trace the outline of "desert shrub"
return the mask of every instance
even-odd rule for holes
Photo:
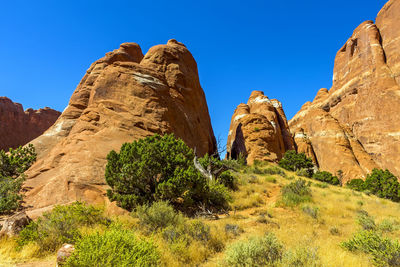
[[[350,251],[367,253],[371,255],[373,261],[376,266],[400,266],[400,245],[398,241],[383,237],[381,234],[373,230],[364,230],[358,232],[349,240],[341,244],[342,247]]]
[[[300,204],[298,203],[306,202],[311,200],[311,190],[309,185],[307,185],[306,181],[301,179],[292,182],[284,186],[281,191],[282,191],[282,199],[283,203],[287,206],[294,206]]]
[[[92,206],[87,206],[80,202],[76,202],[67,206],[55,206],[53,210],[45,213],[36,221],[31,222],[28,226],[21,231],[18,238],[18,244],[21,247],[31,242],[34,242],[38,244],[42,252],[47,251],[51,252],[56,250],[64,243],[75,243],[82,236],[79,230],[79,227],[86,226],[92,226],[96,224],[102,224],[106,225],[110,222],[102,216],[102,210],[96,208]]]
[[[329,231],[331,235],[340,235],[340,231],[339,228],[338,228],[335,226],[334,226],[330,228]]]
[[[195,169],[193,161],[194,157],[194,152],[180,139],[178,139],[172,134],[162,136],[156,135],[139,140],[132,143],[127,143],[123,144],[119,153],[112,151],[107,156],[108,162],[106,168],[105,177],[108,184],[112,188],[106,192],[111,201],[116,201],[119,206],[128,210],[133,210],[137,205],[150,204],[155,201],[162,200],[169,201],[175,208],[188,213],[193,213],[200,204],[215,209],[228,206],[228,199],[221,199],[222,196],[226,196],[228,191],[221,186],[210,186],[206,178],[202,177],[200,173]],[[218,203],[219,207],[211,207],[212,203]],[[210,199],[210,197],[217,197],[217,199]]]
[[[317,207],[312,207],[308,205],[304,205],[306,206],[303,206],[302,211],[306,214],[313,218],[313,219],[317,219],[319,214],[319,208]]]
[[[179,213],[175,211],[173,207],[163,200],[158,202],[154,202],[151,206],[143,205],[137,208],[136,214],[139,219],[139,223],[145,228],[152,231],[165,228],[169,226],[176,226],[184,222],[184,217]]]
[[[324,182],[322,183],[314,183],[313,186],[320,188],[327,188],[330,186],[326,183]]]
[[[376,225],[373,217],[369,215],[367,211],[363,210],[359,210],[357,213],[357,221],[360,226],[365,230],[374,230],[376,229]]]
[[[294,171],[298,171],[302,169],[304,169],[303,174],[302,176],[309,177],[311,177],[313,173],[313,169],[314,167],[313,163],[311,159],[306,157],[305,153],[301,153],[297,154],[294,150],[290,150],[285,153],[283,158],[279,161],[279,166],[287,170]]]
[[[31,144],[25,147],[20,147],[16,149],[10,149],[8,153],[2,150],[0,152],[0,214],[4,214],[9,213],[19,208],[22,197],[20,193],[23,181],[25,180],[23,173],[34,163],[36,159],[36,155],[35,148]]]
[[[339,179],[335,176],[333,176],[330,172],[324,171],[319,171],[315,173],[314,173],[312,177],[313,179],[330,184],[334,185],[338,185],[340,184]]]
[[[265,179],[266,182],[275,183],[277,183],[277,179],[275,177],[271,176],[266,176]]]
[[[224,171],[217,177],[217,181],[218,181],[226,187],[233,190],[236,190],[238,187],[236,178],[232,175],[230,171]]]
[[[239,225],[235,224],[226,224],[225,227],[225,232],[228,234],[230,234],[234,236],[238,236],[243,232],[243,228],[242,230]]]
[[[365,180],[364,185],[364,190],[369,190],[373,194],[377,195],[379,197],[389,199],[393,201],[400,202],[400,184],[395,176],[387,170],[373,169],[372,173],[369,174]]]
[[[380,223],[379,223],[377,227],[378,229],[379,230],[383,232],[392,232],[398,229],[399,229],[399,222],[395,220],[391,219],[385,219]]]
[[[347,187],[357,191],[363,191],[364,189],[364,181],[361,179],[353,179],[349,181],[346,184]]]
[[[215,176],[216,181],[231,189],[237,189],[237,182],[235,178],[228,169],[235,169],[235,168],[230,167],[230,163],[226,164],[227,161],[222,161],[218,158],[209,156],[207,153],[204,157],[198,159],[199,163],[203,166],[204,169],[211,169],[211,171],[216,173],[216,178]],[[222,172],[218,171],[221,170],[226,170]]]
[[[76,248],[72,255],[67,260],[65,266],[77,267],[82,266],[159,266],[160,262],[160,254],[155,245],[148,241],[138,239],[132,231],[126,230],[119,228],[114,228],[99,234],[99,232],[85,236],[76,243]]]
[[[317,267],[322,266],[319,255],[318,254],[318,249],[314,247],[306,246],[300,246],[292,250],[290,250],[284,253],[280,266],[285,267]]]
[[[283,177],[286,177],[286,173],[283,170],[276,166],[272,166],[274,167],[269,167],[263,170],[263,173],[269,175],[279,175]]]
[[[233,244],[226,250],[225,255],[225,261],[226,265],[231,266],[272,266],[277,264],[281,260],[283,252],[283,245],[276,239],[275,235],[271,233],[268,233],[261,237],[253,237],[246,241],[237,242]]]

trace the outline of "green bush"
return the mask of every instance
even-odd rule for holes
[[[306,202],[311,200],[311,190],[309,185],[307,185],[306,181],[301,179],[294,181],[284,186],[281,191],[282,193],[282,199],[283,203],[287,206],[294,206],[300,204],[298,203]]]
[[[339,185],[340,183],[339,179],[335,176],[333,176],[330,172],[324,171],[319,171],[315,173],[314,173],[312,177],[313,179],[330,184],[335,185]]]
[[[132,231],[116,228],[115,228],[102,233],[97,233],[85,236],[76,243],[76,248],[72,255],[67,260],[65,266],[75,267],[86,266],[159,266],[160,262],[160,254],[155,245],[147,241],[138,239]]]
[[[35,148],[31,144],[25,147],[20,147],[16,149],[10,149],[8,153],[2,150],[0,152],[0,214],[6,214],[18,209],[20,206],[20,202],[22,199],[20,192],[24,178],[25,180],[23,173],[35,162],[36,158]]]
[[[378,169],[373,169],[372,173],[368,175],[364,183],[364,190],[369,190],[373,194],[377,195],[379,197],[389,199],[393,201],[400,202],[400,184],[395,176],[387,170],[383,171]]]
[[[302,209],[304,213],[308,215],[314,219],[317,219],[319,214],[319,208],[317,207],[313,207],[306,205],[302,208]]]
[[[226,250],[225,257],[225,262],[227,266],[243,267],[252,266],[274,266],[281,260],[283,252],[283,246],[276,238],[273,233],[268,233],[261,237],[254,237],[246,241],[237,242],[233,244]]]
[[[373,230],[364,230],[355,234],[352,239],[348,241],[341,244],[343,248],[347,249],[347,250],[356,252],[359,251],[371,255],[373,261],[376,266],[400,266],[400,245],[398,241],[393,240],[389,238],[382,237],[381,234]]]
[[[174,207],[187,213],[193,213],[201,203],[211,209],[216,209],[227,206],[228,199],[209,199],[216,196],[215,191],[223,188],[214,186],[212,189],[213,193],[210,195],[210,187],[206,178],[202,177],[200,173],[195,169],[193,161],[194,157],[193,151],[180,139],[176,139],[173,134],[161,136],[156,134],[156,135],[130,143],[123,144],[119,153],[112,151],[107,155],[108,163],[106,167],[105,177],[108,184],[111,188],[107,193],[111,201],[116,201],[119,206],[128,210],[132,210],[137,206],[161,200],[169,201]],[[223,192],[219,192],[218,197],[225,196],[227,191],[223,189]],[[216,207],[209,206],[217,201],[220,206]]]
[[[308,177],[309,179],[312,175],[312,171],[311,171],[308,169],[302,168],[300,169],[295,172],[297,176]]]
[[[319,255],[318,254],[318,249],[313,247],[307,246],[300,246],[293,250],[288,250],[290,251],[285,252],[281,263],[280,266],[285,267],[318,267],[322,266]]]
[[[286,177],[286,173],[283,170],[276,166],[272,166],[274,167],[269,167],[265,169],[264,169],[263,173],[269,175],[279,175],[283,177]]]
[[[80,202],[76,202],[67,206],[55,206],[53,210],[45,213],[36,221],[31,222],[28,226],[21,231],[17,241],[20,247],[21,247],[31,242],[34,242],[38,244],[42,252],[47,251],[52,252],[59,248],[64,243],[73,243],[82,237],[78,227],[87,226],[92,226],[96,224],[108,224],[109,222],[102,214],[102,210],[84,204]]]
[[[357,212],[357,220],[358,224],[362,227],[363,230],[374,230],[376,229],[376,225],[373,217],[369,215],[367,211],[363,210],[361,210]]]
[[[364,189],[364,181],[361,179],[353,179],[349,181],[348,181],[346,185],[347,187],[357,191],[363,191]]]
[[[238,188],[237,183],[237,182],[236,178],[232,175],[230,171],[224,171],[217,177],[217,181],[218,181],[226,187],[230,189],[235,190]]]
[[[184,218],[181,214],[175,211],[173,207],[168,204],[169,203],[162,201],[154,202],[150,207],[146,205],[140,206],[137,209],[136,214],[139,219],[139,223],[144,227],[149,230],[156,230],[165,228],[169,226],[176,226],[184,223]]]
[[[301,153],[297,154],[294,150],[290,150],[285,153],[283,158],[279,161],[279,166],[287,170],[293,171],[297,171],[303,169],[305,169],[304,173],[305,175],[302,176],[311,177],[313,173],[313,171],[314,165],[311,159],[306,157],[305,153]]]

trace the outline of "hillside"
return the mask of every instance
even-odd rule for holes
[[[200,240],[193,240],[187,243],[168,243],[163,236],[162,231],[146,228],[138,219],[131,216],[110,216],[112,220],[118,222],[123,228],[132,229],[141,239],[152,240],[157,248],[161,251],[161,261],[163,266],[181,266],[186,265],[195,266],[218,266],[223,262],[230,245],[247,239],[254,236],[262,236],[267,232],[274,233],[278,240],[283,244],[285,251],[293,251],[299,248],[306,249],[299,254],[304,258],[320,258],[313,263],[320,263],[312,266],[373,266],[369,254],[349,252],[340,246],[341,242],[349,240],[361,227],[357,222],[357,217],[362,209],[374,218],[377,226],[386,229],[384,235],[393,238],[399,237],[400,231],[400,225],[398,219],[400,215],[399,204],[345,188],[324,184],[314,180],[302,177],[306,182],[311,184],[312,201],[301,203],[292,207],[284,204],[281,191],[282,187],[300,178],[293,173],[279,168],[272,164],[263,164],[257,163],[252,167],[242,167],[235,175],[238,180],[238,190],[233,193],[232,210],[227,214],[220,214],[218,221],[210,218],[189,219],[189,222],[199,222],[211,227],[208,239],[204,242]],[[41,266],[55,262],[55,253],[43,254],[41,258],[36,258],[38,246],[33,245],[27,246],[18,252],[14,251],[15,239],[1,239],[0,244],[0,258],[1,266]],[[105,232],[104,226],[99,225],[95,227],[83,230],[88,233],[95,231]],[[281,174],[264,174],[277,172]]]

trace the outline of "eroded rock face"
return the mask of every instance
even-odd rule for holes
[[[247,163],[252,164],[255,160],[276,162],[281,159],[284,153],[288,150],[294,149],[294,142],[288,127],[288,123],[280,102],[274,99],[271,100],[260,91],[253,91],[249,99],[247,104],[240,104],[236,109],[232,117],[227,144],[227,153],[226,157],[229,159],[237,159],[241,154],[247,158]]]
[[[15,148],[26,144],[40,135],[50,127],[57,119],[61,113],[47,107],[38,110],[28,109],[24,112],[22,104],[12,102],[8,97],[0,97],[0,150],[9,150],[9,148]]]
[[[153,46],[144,57],[140,47],[134,43],[124,43],[119,48],[92,64],[73,94],[67,108],[52,127],[32,142],[36,146],[38,153],[38,160],[27,172],[28,177],[25,187],[31,189],[27,192],[25,201],[31,205],[33,210],[44,209],[54,204],[62,204],[81,199],[90,203],[107,203],[105,195],[106,186],[104,176],[107,154],[112,150],[118,151],[123,143],[129,142],[155,134],[173,133],[184,140],[188,146],[195,148],[199,156],[216,153],[216,142],[213,132],[204,93],[200,85],[196,62],[187,48],[183,44],[171,39],[167,44]]]
[[[321,89],[312,103],[305,104],[289,123],[291,131],[296,135],[304,134],[310,142],[320,168],[335,173],[340,169],[343,173],[345,180],[364,177],[375,167],[388,169],[400,178],[400,89],[399,85],[400,67],[400,8],[400,0],[392,0],[387,3],[379,13],[375,24],[371,21],[366,21],[356,28],[353,34],[343,47],[337,52],[334,69],[333,84],[331,90]],[[303,145],[298,142],[299,138],[295,138],[299,150],[305,150]]]

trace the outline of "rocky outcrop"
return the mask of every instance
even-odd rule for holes
[[[216,142],[213,132],[204,93],[200,85],[196,61],[184,44],[171,39],[167,44],[154,46],[144,56],[138,44],[132,43],[124,43],[117,49],[92,64],[76,89],[71,98],[68,106],[53,126],[42,135],[33,141],[38,153],[38,160],[27,172],[28,177],[25,186],[28,190],[25,200],[33,210],[44,209],[54,204],[62,204],[81,199],[90,203],[108,203],[104,193],[106,189],[104,174],[107,154],[112,150],[119,150],[122,144],[155,134],[173,133],[185,141],[188,146],[195,148],[199,156],[216,153]]]
[[[291,130],[294,134],[298,151],[310,153],[310,147],[305,148],[301,135],[307,139],[315,154],[316,161],[321,169],[335,173],[339,170],[343,170],[343,176],[345,180],[364,177],[375,167],[388,169],[400,178],[400,105],[400,89],[399,85],[400,69],[400,6],[400,0],[392,0],[387,3],[379,13],[375,24],[371,21],[366,21],[356,28],[352,36],[337,53],[334,67],[333,84],[330,90],[320,89],[312,103],[306,103],[289,123]]]
[[[260,91],[253,91],[249,99],[247,104],[240,104],[236,109],[232,117],[227,143],[227,152],[226,157],[229,159],[237,159],[241,153],[246,158],[248,163],[252,164],[255,160],[277,162],[287,150],[294,150],[294,144],[293,139],[289,130],[288,123],[280,102],[274,99],[271,100]]]
[[[0,150],[4,150],[8,151],[9,148],[15,148],[26,144],[40,135],[50,127],[57,119],[61,113],[47,107],[38,110],[28,109],[24,112],[22,104],[12,102],[8,97],[0,97]]]

